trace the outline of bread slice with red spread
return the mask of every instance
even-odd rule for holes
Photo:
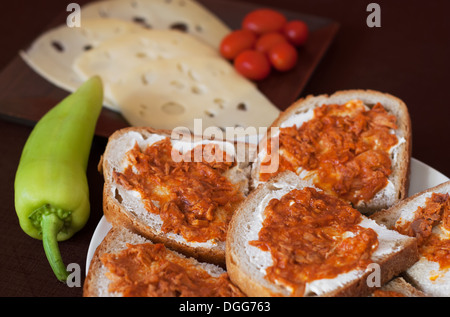
[[[285,171],[272,178],[253,191],[235,213],[229,227],[226,250],[226,267],[231,280],[248,296],[369,296],[372,292],[415,263],[418,259],[416,239],[385,228],[354,209],[346,202],[315,188],[311,182],[303,180],[293,172]]]
[[[363,213],[369,213],[390,207],[407,196],[409,184],[409,174],[411,150],[411,125],[407,107],[403,101],[389,94],[371,90],[343,90],[330,95],[310,96],[300,99],[283,112],[274,122],[259,146],[258,156],[252,168],[252,188],[284,170],[291,170],[305,178],[313,179],[316,186],[347,200]],[[268,154],[275,153],[275,158],[270,158]]]
[[[199,296],[214,296],[239,297],[244,295],[236,286],[231,283],[226,273],[221,267],[208,263],[200,262],[193,258],[189,258],[171,250],[160,244],[155,244],[141,236],[121,227],[114,227],[108,233],[97,248],[92,259],[83,287],[83,297],[144,297]]]
[[[418,241],[419,250],[420,260],[404,272],[404,278],[414,286],[429,296],[438,297],[446,297],[450,296],[450,181],[449,181],[423,191],[408,198],[387,210],[383,210],[372,215],[371,218],[388,228],[416,237]]]
[[[104,215],[113,226],[121,226],[138,233],[157,243],[163,243],[168,247],[186,255],[223,266],[225,262],[225,240],[228,223],[236,207],[247,196],[249,189],[250,158],[249,145],[245,144],[220,140],[197,139],[175,136],[170,132],[145,128],[133,128],[118,130],[110,137],[100,164],[105,179],[103,199]]]

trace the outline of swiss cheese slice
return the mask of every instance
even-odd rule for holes
[[[80,86],[83,81],[73,70],[72,65],[75,59],[85,52],[93,48],[105,40],[127,33],[131,33],[142,29],[142,26],[135,23],[112,19],[93,19],[89,20],[83,20],[80,27],[75,27],[71,28],[66,25],[62,25],[46,32],[39,36],[26,51],[19,52],[21,56],[27,64],[39,74],[55,85],[63,89],[70,91],[74,91]]]
[[[179,29],[199,38],[218,49],[221,39],[231,31],[223,22],[207,9],[195,1],[191,0],[108,0],[90,3],[82,7],[82,18],[116,18],[139,23],[148,28],[157,29]]]
[[[73,65],[75,71],[80,78],[85,80],[95,75],[101,76],[104,84],[105,98],[109,100],[112,107],[118,111],[117,103],[112,96],[111,84],[123,84],[124,75],[132,70],[137,68],[149,61],[154,61],[187,56],[219,56],[218,51],[211,46],[203,42],[188,34],[175,30],[152,30],[144,29],[141,31],[122,35],[103,42],[96,47],[80,55],[75,61]]]
[[[202,56],[198,57],[187,57],[147,62],[125,75],[118,84],[111,84],[111,91],[114,99],[118,104],[125,119],[133,126],[148,126],[159,129],[173,129],[179,127],[185,127],[193,131],[198,131],[199,127],[194,124],[196,119],[201,119],[201,128],[217,127],[224,131],[228,127],[233,127],[258,129],[268,127],[279,116],[279,110],[257,89],[256,85],[238,74],[232,65],[220,57]]]

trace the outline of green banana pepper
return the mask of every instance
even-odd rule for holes
[[[62,260],[57,241],[63,241],[68,239],[85,225],[89,217],[90,212],[89,191],[86,173],[90,151],[97,121],[102,108],[103,96],[103,86],[100,78],[96,76],[91,78],[80,86],[77,91],[71,94],[54,107],[41,118],[32,131],[23,149],[16,175],[14,187],[15,193],[15,208],[21,227],[25,233],[34,238],[42,240],[45,253],[54,273],[59,280],[65,282],[69,274]]]

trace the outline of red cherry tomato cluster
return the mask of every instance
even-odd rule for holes
[[[273,68],[279,71],[287,71],[291,69],[296,65],[298,58],[298,53],[297,48],[305,44],[307,40],[309,32],[307,25],[303,21],[297,20],[288,21],[284,15],[277,11],[270,9],[257,9],[247,14],[243,19],[241,29],[233,31],[223,38],[220,47],[220,52],[225,59],[232,60],[237,71],[247,78],[257,81],[266,78],[270,73]]]

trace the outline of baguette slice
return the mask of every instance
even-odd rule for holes
[[[135,191],[126,189],[115,181],[113,175],[114,171],[122,172],[125,167],[129,165],[126,154],[137,142],[141,149],[165,138],[171,136],[170,132],[148,128],[136,128],[132,127],[117,131],[110,137],[100,164],[105,180],[103,198],[103,206],[105,218],[114,226],[123,226],[157,243],[164,243],[167,247],[191,257],[195,257],[202,261],[218,264],[224,266],[225,260],[225,241],[215,241],[197,242],[187,241],[182,235],[171,232],[165,232],[161,231],[162,223],[161,217],[157,214],[147,211],[139,194]],[[248,194],[248,188],[250,168],[249,164],[250,156],[244,157],[236,148],[242,149],[242,144],[217,140],[212,142],[223,144],[227,153],[235,151],[237,164],[227,171],[225,175],[230,182],[239,188],[244,197]],[[183,145],[192,146],[191,141],[187,141]],[[207,139],[198,142],[209,142]],[[178,144],[185,142],[181,139]]]
[[[405,279],[417,288],[429,296],[438,297],[446,297],[450,296],[450,273],[449,269],[440,269],[439,263],[430,261],[421,255],[419,261],[405,271],[404,274]],[[440,194],[450,193],[450,181],[448,181],[416,194],[406,199],[389,209],[380,211],[372,215],[371,218],[388,228],[394,228],[397,222],[404,220],[409,221],[413,219],[419,207],[423,207],[426,203],[426,199],[434,193],[442,193]],[[438,232],[440,226],[435,226],[432,232]],[[449,239],[449,233],[441,232]]]
[[[377,193],[370,201],[361,201],[355,208],[364,213],[369,214],[375,211],[390,207],[407,196],[409,185],[410,162],[411,152],[411,123],[407,107],[403,101],[398,98],[388,94],[372,90],[346,90],[339,91],[331,95],[308,96],[299,100],[294,103],[279,116],[273,123],[271,127],[277,127],[281,128],[295,126],[299,127],[305,122],[310,120],[313,116],[312,110],[323,105],[338,104],[344,104],[349,101],[354,99],[361,100],[365,106],[370,108],[380,102],[388,112],[396,116],[398,128],[394,131],[400,142],[391,149],[392,173],[388,178],[389,184]],[[260,146],[258,157],[253,165],[251,177],[252,179],[251,183],[254,189],[260,183],[259,176],[261,162],[266,154],[265,146]],[[265,144],[268,137],[276,135],[273,129],[269,129],[267,135],[262,140],[260,144]],[[296,172],[300,175],[304,175],[299,171]]]
[[[283,172],[262,184],[248,196],[245,203],[241,204],[232,219],[228,230],[226,259],[227,270],[231,280],[248,296],[293,296],[292,291],[286,287],[270,282],[266,277],[266,269],[272,265],[272,258],[269,252],[263,251],[259,248],[250,245],[249,241],[257,240],[259,232],[262,226],[263,214],[265,208],[271,199],[275,198],[279,199],[294,189],[301,189],[305,187],[314,187],[311,183],[303,180],[292,172]],[[416,262],[418,258],[416,239],[402,235],[394,231],[378,225],[373,221],[362,215],[361,226],[374,229],[377,234],[379,245],[372,255],[371,260],[380,265],[379,276],[380,286]],[[304,296],[369,296],[375,288],[368,280],[374,269],[367,267],[366,269],[356,270],[341,274],[334,278],[316,280],[306,284]]]
[[[127,249],[127,244],[136,245],[152,242],[139,235],[132,232],[124,228],[117,227],[113,227],[108,233],[98,247],[95,252],[89,268],[88,274],[83,285],[83,297],[121,297],[124,295],[119,292],[111,292],[109,288],[111,281],[108,275],[109,269],[101,262],[101,257],[106,254],[117,254],[121,251]],[[187,260],[184,267],[192,267],[206,272],[213,277],[218,277],[226,272],[221,267],[208,263],[200,262],[195,259],[186,257],[169,249],[168,255],[167,259],[177,259]],[[229,287],[237,294],[244,295],[235,286],[230,283]]]

